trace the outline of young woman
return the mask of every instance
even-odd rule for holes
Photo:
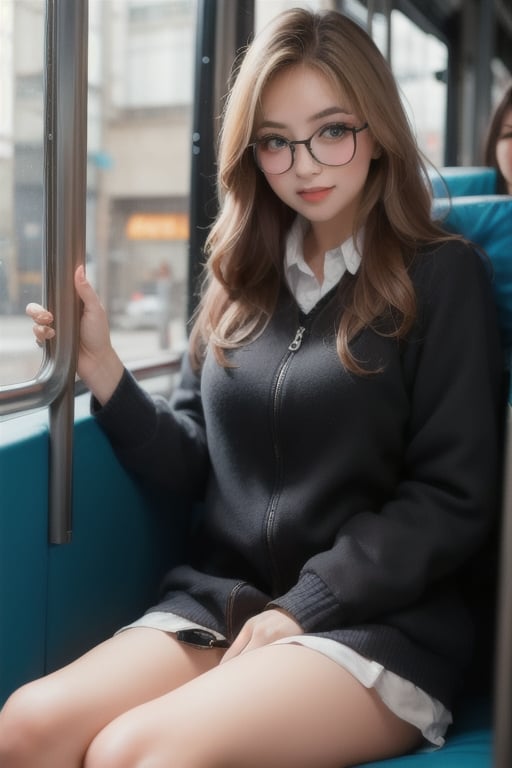
[[[512,84],[505,92],[494,113],[487,134],[484,153],[484,161],[487,166],[496,168],[497,174],[497,192],[501,194],[512,194]]]
[[[342,15],[295,10],[283,13],[258,36],[245,55],[226,106],[219,151],[219,191],[222,210],[209,236],[207,278],[180,384],[170,404],[144,395],[111,347],[105,312],[80,267],[75,282],[83,304],[78,372],[93,393],[93,410],[122,462],[145,482],[204,499],[204,516],[192,547],[192,561],[168,572],[160,600],[146,615],[72,664],[15,692],[0,715],[0,763],[3,768],[262,768],[339,768],[407,752],[425,741],[442,746],[453,699],[471,652],[472,623],[457,590],[457,574],[484,539],[497,505],[501,353],[492,295],[485,265],[471,247],[442,233],[432,222],[426,176],[389,68],[367,33]],[[36,305],[28,307],[40,342],[54,336],[51,313]]]

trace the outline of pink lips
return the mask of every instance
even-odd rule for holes
[[[320,202],[326,198],[330,193],[332,191],[332,187],[320,187],[318,188],[310,188],[301,190],[297,193],[302,199],[308,202]]]

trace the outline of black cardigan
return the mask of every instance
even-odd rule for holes
[[[160,603],[149,610],[173,611],[233,638],[247,618],[271,605],[282,607],[296,618],[306,632],[337,639],[412,682],[449,706],[471,651],[472,623],[457,588],[457,572],[483,541],[498,507],[502,359],[496,315],[488,273],[480,257],[466,245],[454,241],[416,256],[411,271],[418,302],[417,323],[403,343],[368,328],[352,344],[354,355],[370,369],[383,371],[360,377],[344,370],[334,344],[342,287],[334,290],[306,317],[286,290],[263,335],[229,355],[233,367],[223,368],[208,354],[199,378],[184,359],[182,380],[170,403],[149,398],[126,372],[111,400],[95,414],[123,463],[145,481],[205,500],[204,515],[188,562],[168,572]]]

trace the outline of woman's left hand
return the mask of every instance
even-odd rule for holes
[[[222,663],[243,653],[269,644],[279,639],[303,633],[302,627],[288,614],[278,609],[269,609],[253,617],[246,622],[232,644],[223,656]]]

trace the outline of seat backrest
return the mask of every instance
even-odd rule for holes
[[[487,675],[487,687],[483,697],[472,691],[469,682],[458,705],[454,727],[449,730],[445,747],[439,750],[419,750],[411,754],[386,760],[364,764],[364,768],[492,768],[510,768],[512,764],[512,657],[512,550],[504,547],[501,554],[499,642],[496,652],[497,675],[494,728],[490,727],[493,704],[490,700],[490,682]],[[489,196],[480,198],[468,197],[434,201],[434,218],[443,220],[445,229],[461,234],[486,251],[494,270],[494,288],[502,325],[502,332],[509,345],[512,338],[512,197]],[[509,479],[509,492],[504,494],[502,540],[512,544],[512,484]],[[494,579],[490,589],[484,584],[488,608],[494,614],[494,593],[496,588]],[[512,445],[507,452],[510,459],[504,471],[508,478],[512,478]],[[482,634],[492,634],[492,627],[482,622]],[[479,647],[490,647],[490,655],[494,656],[494,642]],[[508,428],[508,436],[512,435],[512,428]]]
[[[489,256],[493,269],[493,284],[499,315],[504,346],[508,354],[512,349],[512,196],[504,195],[481,195],[434,200],[434,216],[449,231],[459,233],[479,246]]]
[[[479,195],[492,195],[496,193],[497,177],[496,170],[492,168],[475,166],[471,167],[446,167],[430,171],[429,175],[434,197],[438,198],[453,197],[461,197]]]
[[[505,353],[505,365],[509,370],[509,383],[512,357],[512,196],[500,195],[466,197],[434,201],[434,216],[443,220],[444,227],[450,231],[462,234],[484,250],[492,262],[494,274],[493,285],[498,308]],[[502,514],[499,529],[499,554],[497,616],[496,626],[497,640],[493,647],[494,655],[494,701],[493,766],[512,766],[512,732],[510,725],[512,718],[512,389],[509,385],[504,451],[503,474]],[[487,598],[494,603],[495,595],[491,594]]]

